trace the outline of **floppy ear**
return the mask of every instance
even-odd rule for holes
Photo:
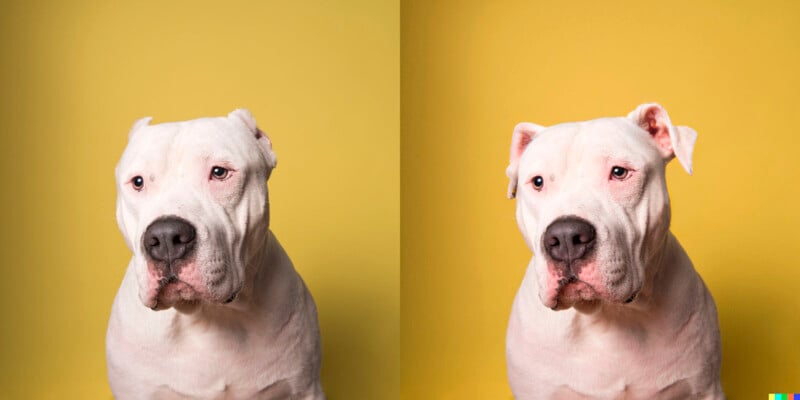
[[[135,121],[129,132],[129,137],[128,135],[129,140],[135,133],[136,132],[142,128],[148,126],[153,117],[147,117],[141,118]]]
[[[253,116],[247,109],[237,109],[228,114],[228,118],[243,123],[257,140],[258,145],[264,156],[270,170],[276,167],[277,162],[277,158],[272,148],[272,145],[270,140],[264,132],[259,129]]]
[[[545,127],[535,124],[527,122],[520,122],[514,129],[510,151],[510,158],[509,165],[506,170],[506,174],[509,179],[509,183],[507,193],[507,197],[511,199],[515,198],[517,187],[519,161],[523,153],[535,135],[541,132]]]
[[[653,103],[647,103],[639,106],[628,115],[628,119],[646,131],[650,133],[663,157],[668,160],[675,156],[688,174],[692,175],[692,155],[697,137],[697,133],[691,128],[687,126],[673,126],[666,111],[659,104]]]

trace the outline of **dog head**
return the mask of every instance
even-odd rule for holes
[[[277,162],[270,140],[259,130],[253,117],[247,110],[237,109],[226,117],[204,118],[181,122],[149,125],[150,118],[141,119],[134,124],[129,135],[129,142],[116,168],[117,196],[117,221],[126,243],[133,253],[133,264],[139,286],[139,295],[144,305],[155,310],[201,301],[223,304],[234,300],[244,284],[250,262],[264,246],[269,226],[269,207],[266,181]]]
[[[691,128],[672,125],[666,111],[658,104],[642,104],[626,117],[596,119],[584,122],[566,123],[546,128],[535,124],[519,123],[514,130],[507,174],[509,178],[508,198],[517,198],[517,222],[527,244],[534,254],[529,268],[534,268],[540,292],[539,296],[544,305],[555,310],[564,309],[585,302],[603,301],[621,304],[633,301],[642,288],[648,273],[646,267],[662,246],[669,228],[670,214],[669,201],[665,180],[665,166],[671,159],[677,158],[687,172],[691,174],[691,158],[697,135]]]

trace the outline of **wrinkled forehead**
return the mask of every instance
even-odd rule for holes
[[[566,165],[576,165],[606,159],[620,159],[635,164],[644,164],[649,160],[658,158],[657,151],[651,142],[649,134],[625,118],[602,118],[588,121],[565,123],[551,126],[535,136],[522,155],[520,166],[522,170],[555,164]]]
[[[172,163],[179,163],[185,160],[209,160],[233,164],[240,167],[261,162],[256,144],[247,142],[255,140],[245,128],[225,118],[203,118],[189,121],[164,123],[143,127],[132,135],[118,165],[118,174],[125,175],[131,171],[161,169]]]

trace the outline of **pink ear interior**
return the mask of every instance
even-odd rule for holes
[[[674,153],[670,134],[671,124],[664,110],[660,106],[654,105],[646,109],[640,119],[639,124],[644,129],[649,132],[656,142],[658,146],[665,155],[671,157]]]
[[[522,155],[524,151],[537,133],[543,130],[544,127],[528,122],[523,122],[516,125],[512,137],[510,160],[512,164],[516,163]]]
[[[692,155],[695,142],[697,138],[697,133],[692,129],[688,127],[679,127],[673,126],[667,113],[658,103],[646,103],[639,106],[626,117],[631,121],[639,126],[650,134],[653,139],[659,151],[666,160],[676,157],[687,172],[687,173],[692,174]]]
[[[512,139],[513,142],[512,153],[513,151],[512,158],[519,159],[524,151],[532,140],[532,136],[527,133],[520,132],[516,132]]]
[[[507,195],[510,200],[516,196],[517,177],[517,173],[520,159],[525,150],[536,134],[544,129],[544,127],[531,123],[523,122],[516,125],[512,137],[509,165],[506,170],[506,174],[509,179],[509,183]]]

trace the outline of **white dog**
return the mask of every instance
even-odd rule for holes
[[[268,138],[259,130],[249,111],[238,109],[225,116],[149,126],[150,117],[137,121],[131,131],[128,145],[116,169],[118,224],[133,255],[113,305],[106,339],[108,373],[113,395],[119,399],[324,399],[319,379],[321,353],[316,309],[313,299],[280,244],[270,231],[267,180],[277,161]]]
[[[507,368],[511,387],[516,399],[724,399],[719,379],[721,354],[717,312],[712,297],[676,238],[669,231],[670,215],[669,200],[665,182],[665,165],[674,157],[691,174],[691,158],[697,134],[691,128],[672,125],[666,111],[657,104],[643,104],[627,116],[561,124],[547,128],[529,123],[520,123],[514,130],[507,174],[510,180],[508,198],[517,197],[517,223],[533,256],[513,305],[507,332]]]

